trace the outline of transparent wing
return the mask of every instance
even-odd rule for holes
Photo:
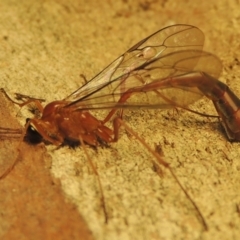
[[[214,77],[218,77],[222,67],[221,63],[218,58],[211,54],[201,51],[203,45],[204,39],[203,33],[197,28],[189,25],[175,25],[161,30],[142,40],[117,59],[90,81],[72,94],[64,100],[72,102],[66,107],[70,107],[77,109],[96,109],[134,107],[163,108],[177,106],[186,106],[203,96],[196,86],[186,86],[186,83],[176,87],[171,85],[171,78],[199,71],[205,72]],[[155,86],[154,89],[149,86]]]
[[[186,50],[201,50],[204,43],[204,34],[196,27],[188,25],[173,25],[160,30],[139,42],[118,58],[91,80],[66,98],[64,100],[73,102],[80,101],[89,97],[92,95],[111,95],[114,89],[115,89],[125,83],[126,87],[134,87],[134,85],[130,85],[126,83],[126,80],[131,73],[140,69],[146,65],[161,58],[162,58],[170,53]]]

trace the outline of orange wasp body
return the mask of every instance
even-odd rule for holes
[[[187,106],[201,98],[204,95],[212,100],[230,140],[240,140],[240,124],[239,115],[240,101],[230,89],[223,83],[217,80],[222,67],[220,60],[215,56],[209,53],[202,51],[204,40],[204,35],[198,28],[188,25],[173,25],[160,30],[139,42],[114,61],[107,67],[91,80],[63,100],[50,103],[44,108],[38,104],[38,107],[42,114],[40,118],[36,117],[29,120],[27,135],[31,136],[35,130],[44,140],[55,145],[61,145],[65,140],[69,141],[78,142],[80,137],[89,145],[95,146],[100,142],[109,142],[116,141],[118,137],[118,125],[114,123],[114,132],[103,124],[109,121],[114,114],[118,109],[131,108],[159,108],[161,109],[178,107],[188,109]],[[88,111],[97,109],[112,109],[103,121],[97,119]],[[36,101],[30,99],[24,103],[18,105],[22,106],[32,101]]]
[[[62,144],[66,141],[79,142],[80,138],[89,145],[96,146],[100,143],[105,143],[116,141],[118,137],[118,125],[115,121],[113,131],[104,125],[114,114],[118,109],[131,108],[159,108],[161,109],[178,107],[187,109],[188,105],[198,100],[204,95],[212,100],[217,111],[223,122],[224,127],[230,140],[240,140],[240,129],[239,110],[240,104],[238,98],[230,91],[226,85],[215,79],[219,76],[222,66],[220,60],[215,56],[209,53],[202,51],[204,40],[204,35],[198,28],[188,25],[173,25],[160,30],[139,42],[114,61],[95,77],[62,101],[58,101],[50,103],[43,109],[41,118],[34,118],[29,121],[29,127],[27,131],[28,136],[39,134],[44,140],[57,146]],[[112,109],[103,122],[97,119],[88,111],[96,109]]]

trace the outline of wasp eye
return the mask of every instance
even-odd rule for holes
[[[29,126],[29,130],[33,132],[37,132],[35,128],[31,125]]]
[[[33,126],[30,124],[27,129],[26,134],[24,138],[24,140],[28,142],[29,143],[33,144],[37,144],[41,142],[43,138],[42,137],[34,127],[35,126]],[[27,122],[31,119],[26,119],[26,123]]]

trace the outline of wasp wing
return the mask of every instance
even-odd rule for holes
[[[144,68],[144,66],[157,60],[171,53],[181,51],[194,49],[195,50],[201,50],[204,43],[204,34],[198,28],[188,25],[173,25],[160,30],[137,43],[122,55],[114,61],[107,67],[91,80],[63,100],[72,102],[81,101],[84,99],[98,95],[111,95],[114,90],[118,87],[123,88],[127,88],[136,87],[135,83],[130,84],[127,80],[130,75],[134,75],[137,70]],[[195,65],[194,60],[191,65]],[[140,83],[136,84],[140,86]],[[114,98],[112,101],[116,101]]]
[[[205,72],[214,77],[218,77],[222,67],[220,60],[212,54],[201,51],[204,41],[204,35],[198,28],[187,25],[175,25],[163,29],[142,40],[127,51],[91,80],[64,100],[70,102],[66,107],[71,107],[77,109],[97,109],[133,107],[162,108],[178,106],[187,106],[202,97],[202,92],[196,87],[183,85],[175,87],[170,84],[171,78],[187,74],[191,72]],[[149,86],[154,84],[155,88],[154,90]]]

